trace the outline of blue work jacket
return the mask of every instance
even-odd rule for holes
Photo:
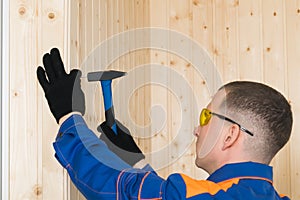
[[[272,168],[266,165],[252,162],[237,163],[225,165],[211,174],[207,180],[196,180],[182,174],[172,174],[165,180],[156,174],[149,165],[142,169],[137,169],[133,168],[124,162],[116,155],[107,148],[106,144],[97,137],[87,126],[83,118],[79,115],[71,115],[61,126],[54,145],[56,158],[67,171],[71,179],[84,196],[89,200],[106,199],[116,199],[120,200],[135,199],[147,200],[154,199],[167,199],[172,200],[187,199],[191,200],[202,199],[208,200],[215,199],[230,200],[237,199],[248,200],[259,199],[263,200],[290,199],[277,193],[272,184]]]

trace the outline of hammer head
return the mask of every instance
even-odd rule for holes
[[[89,82],[96,81],[112,80],[113,79],[126,75],[126,72],[111,70],[107,71],[103,71],[91,72],[87,74],[87,77]]]

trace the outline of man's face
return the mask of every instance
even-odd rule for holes
[[[212,116],[208,124],[202,127],[199,124],[194,133],[197,138],[196,145],[196,159],[195,163],[199,168],[203,168],[205,170],[210,167],[208,165],[213,165],[215,160],[218,159],[219,153],[221,149],[220,145],[218,143],[223,131],[224,122],[225,121],[215,116]],[[225,91],[220,89],[215,95],[207,107],[211,111],[216,113],[225,114],[220,108],[222,102],[225,97]]]

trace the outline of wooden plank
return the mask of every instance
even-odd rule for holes
[[[239,1],[239,15],[238,13],[239,21],[238,27],[239,31],[239,64],[238,62],[239,68],[239,79],[248,79],[253,80],[262,81],[263,77],[263,72],[262,49],[262,27],[261,17],[262,13],[261,2],[260,0],[256,0],[252,1]]]
[[[69,27],[70,25],[69,32],[70,41],[69,46],[69,57],[68,59],[70,66],[76,67],[80,66],[80,52],[79,54],[80,48],[79,25],[80,19],[79,14],[80,16],[80,8],[79,3],[80,5],[80,0],[76,0],[74,1],[70,1],[70,6]],[[68,187],[66,190],[67,195],[67,199],[72,199],[77,200],[78,192],[75,186],[70,179],[68,175],[69,174],[64,175],[68,177]]]
[[[287,75],[287,87],[286,94],[287,94],[292,106],[294,122],[292,134],[290,141],[290,149],[289,153],[290,163],[290,183],[288,183],[290,187],[290,195],[289,193],[291,199],[300,199],[300,192],[298,186],[300,183],[300,155],[299,146],[300,136],[298,133],[300,130],[300,126],[297,122],[300,118],[300,97],[299,93],[300,89],[299,78],[300,70],[299,66],[300,60],[299,51],[300,53],[300,40],[299,36],[300,32],[300,1],[298,0],[296,1],[285,1],[285,12],[286,16],[285,23],[286,34],[285,38],[286,40],[286,57]]]
[[[102,19],[100,18],[101,14],[100,6],[102,6],[102,1],[97,0],[93,0],[92,3],[91,7],[92,11],[92,17],[91,15],[92,21],[92,28],[91,32],[92,36],[91,50],[89,52],[90,57],[91,55],[92,62],[92,66],[91,66],[89,71],[99,71],[100,62],[100,58],[101,59],[97,53],[98,48],[100,44],[100,29],[101,23],[100,23]],[[87,82],[86,83],[88,89],[89,87],[92,94],[92,98],[93,102],[88,106],[92,109],[91,111],[90,124],[89,124],[95,132],[99,132],[96,130],[98,126],[100,121],[99,118],[99,114],[101,114],[104,112],[103,107],[101,103],[100,96],[101,95],[99,90],[97,89],[100,87],[100,83],[95,84],[95,86]],[[101,108],[101,113],[100,111]]]
[[[98,31],[99,27],[99,23],[98,16],[99,11],[98,8],[99,4],[98,0],[86,0],[83,7],[82,7],[84,15],[83,14],[84,20],[83,25],[85,28],[80,32],[84,32],[84,39],[81,43],[84,47],[84,56],[82,61],[81,59],[81,67],[85,75],[89,72],[94,71],[98,71],[100,70],[98,65],[95,64],[99,61],[95,58],[97,57],[94,50],[97,45],[99,41],[98,37],[99,33]],[[86,78],[82,80],[82,85],[85,90],[87,104],[86,102],[86,109],[85,118],[90,128],[98,135],[97,126],[99,125],[97,119],[97,115],[95,115],[95,107],[98,107],[99,103],[95,101],[95,94],[99,91],[95,91],[95,87],[99,86],[99,82],[94,84],[89,83]]]
[[[190,88],[186,86],[193,82],[193,75],[192,71],[184,57],[182,58],[183,55],[175,55],[169,54],[170,59],[169,64],[169,68],[176,71],[169,71],[169,88],[175,89],[176,93],[173,92],[172,96],[169,97],[168,102],[172,108],[167,112],[171,112],[171,123],[169,124],[171,129],[169,133],[171,137],[169,144],[171,148],[170,156],[173,163],[171,169],[170,173],[179,171],[188,175],[193,176],[194,161],[193,152],[194,149],[191,149],[189,138],[191,138],[194,127],[193,123],[195,118],[191,119],[196,115],[191,104],[192,97],[190,92],[192,92]],[[170,22],[169,27],[173,30],[177,31],[182,34],[191,39],[193,34],[192,7],[192,3],[188,0],[184,1],[178,0],[178,1],[169,1],[170,13],[169,11]],[[189,39],[177,41],[177,45],[181,45],[185,52],[190,55],[192,52],[192,47],[189,42]],[[170,46],[173,42],[174,36],[173,33],[170,37]],[[178,81],[178,76],[174,75],[177,73],[181,75],[182,79]]]
[[[1,6],[0,5],[2,11],[1,14],[1,57],[1,73],[0,71],[1,77],[1,126],[1,161],[1,195],[0,195],[2,199],[9,199],[10,176],[9,172],[10,168],[10,163],[9,159],[10,153],[9,141],[10,133],[9,113],[10,109],[10,85],[9,83],[10,71],[9,67],[3,67],[6,66],[10,66],[10,56],[9,58],[10,53],[9,49],[10,41],[9,42],[10,34],[9,36],[10,30],[9,31],[10,13],[9,14],[10,7],[10,1],[2,1]]]
[[[286,80],[287,76],[285,44],[285,29],[284,31],[285,23],[285,18],[284,1],[278,1],[266,0],[262,2],[262,22],[263,60],[264,71],[263,74],[264,82],[276,88],[284,94],[286,90]],[[278,153],[274,159],[272,163],[274,170],[274,184],[279,192],[286,194],[291,194],[290,175],[290,168],[289,149],[289,145],[288,145]]]
[[[214,28],[213,32],[214,38],[214,46],[213,53],[216,60],[215,64],[219,72],[218,76],[222,77],[223,83],[236,79],[238,76],[238,49],[239,42],[238,31],[238,8],[239,4],[238,1],[228,1],[216,0],[214,6],[215,13],[214,16],[215,17],[214,24]]]
[[[10,191],[10,199],[35,199],[48,198],[63,199],[63,171],[53,156],[53,149],[51,144],[53,141],[57,130],[54,119],[50,113],[44,98],[44,95],[37,83],[36,75],[35,71],[38,64],[41,64],[41,55],[47,50],[54,46],[62,47],[64,36],[64,2],[54,1],[48,4],[41,4],[35,1],[28,1],[24,2],[14,1],[10,1],[10,22],[13,23],[10,27],[10,60],[11,64],[10,75],[11,96],[10,113],[10,121],[15,123],[10,125],[10,156],[11,162],[10,170],[11,174]],[[43,191],[43,188],[51,188],[48,190]],[[62,186],[57,189],[58,184]],[[62,37],[57,37],[58,33]],[[18,122],[18,126],[14,125]],[[52,191],[50,195],[48,191]]]
[[[38,125],[37,112],[37,93],[36,80],[35,72],[36,68],[37,53],[36,38],[36,29],[38,25],[38,20],[35,16],[36,6],[36,1],[26,1],[21,4],[20,1],[10,1],[10,28],[9,32],[10,36],[10,60],[10,72],[9,81],[10,89],[9,93],[10,103],[9,107],[10,117],[10,142],[9,146],[10,154],[10,195],[10,199],[30,199],[37,198],[36,188],[42,188],[37,184],[38,176],[38,154],[37,150],[38,144],[38,140],[40,132],[36,131]]]
[[[69,45],[69,62],[70,66],[77,67],[81,66],[80,65],[79,48],[80,47],[79,40],[79,24],[80,20],[79,15],[79,6],[80,0],[74,0],[69,2],[70,6],[69,23],[70,30],[69,31],[69,36],[70,40]]]
[[[79,0],[79,35],[79,43],[78,41],[79,47],[79,60],[80,66],[82,70],[86,68],[85,66],[82,66],[85,59],[85,40],[86,36],[85,25],[85,15],[87,11],[86,12],[85,5],[85,0]]]
[[[129,11],[128,10],[128,3],[125,2],[125,0],[118,0],[118,6],[116,7],[116,11],[118,14],[116,18],[115,19],[115,26],[116,32],[119,36],[118,48],[117,51],[119,55],[117,56],[119,56],[117,60],[114,64],[115,68],[118,70],[126,72],[127,71],[126,67],[128,67],[128,63],[126,61],[129,57],[125,55],[120,55],[120,51],[121,52],[127,48],[128,48],[128,45],[126,45],[125,38],[124,34],[122,34],[126,29],[126,25],[124,25],[128,22],[126,21],[125,16]],[[120,84],[119,85],[120,81],[125,80],[122,78],[115,81],[114,82],[113,95],[115,110],[115,115],[118,120],[119,120],[123,125],[126,117],[127,119],[127,106],[129,106],[124,103],[128,100],[126,98],[124,102],[124,100],[125,94],[127,90],[125,89],[127,88],[126,84]],[[118,92],[115,91],[116,85],[119,89]]]
[[[128,129],[129,128],[132,134],[136,134],[138,130],[138,125],[139,125],[137,120],[138,118],[138,108],[136,104],[138,103],[137,96],[137,92],[136,92],[134,93],[133,93],[129,101],[129,105],[125,105],[130,107],[128,109],[129,115],[129,119],[124,119],[129,125]],[[135,16],[136,11],[135,8],[136,0],[127,0],[126,2],[128,5],[127,19],[128,21],[128,30],[132,30],[136,28],[136,23],[135,19],[136,15]],[[131,74],[133,73],[133,78],[128,81],[129,86],[135,86],[136,81],[135,78],[135,74],[132,71],[136,65],[136,55],[134,51],[134,49],[130,49],[128,61],[128,70]],[[135,45],[135,34],[133,33],[129,35],[128,42],[130,46],[128,47],[130,48]],[[139,140],[135,140],[138,145]],[[129,92],[133,92],[135,91],[131,91]]]
[[[87,34],[81,30],[85,30],[85,25],[84,20],[86,19],[82,16],[85,16],[85,1],[83,0],[77,0],[75,1],[71,1],[70,20],[70,37],[69,35],[71,42],[69,48],[71,58],[70,56],[69,60],[70,64],[69,66],[72,68],[79,68],[82,70],[83,74],[86,74],[86,70],[85,66],[81,66],[82,62],[85,58],[85,47],[83,42],[82,42],[86,36],[84,35]],[[78,199],[83,199],[82,196],[70,179],[69,180],[69,189],[68,193],[69,199],[80,200]],[[86,85],[84,81],[82,81],[82,87],[85,93],[85,100],[86,98],[87,100],[86,95],[89,94],[85,89]],[[88,100],[85,104],[89,104]]]
[[[63,173],[63,169],[56,160],[53,156],[54,154],[54,150],[52,146],[52,143],[55,139],[58,127],[51,113],[50,115],[49,109],[45,100],[43,93],[39,93],[39,98],[42,99],[43,106],[42,119],[43,120],[38,122],[42,125],[42,141],[38,142],[42,144],[39,148],[38,152],[42,152],[42,161],[41,159],[42,174],[43,188],[47,188],[47,190],[40,191],[43,196],[43,198],[48,199],[52,198],[57,199],[62,199],[66,191],[64,191],[64,186],[67,180],[64,179]],[[38,62],[41,63],[43,54],[49,51],[52,47],[56,47],[60,49],[62,57],[67,63],[65,63],[68,70],[68,63],[66,59],[67,49],[64,49],[64,43],[67,36],[65,31],[65,27],[67,22],[65,24],[65,15],[67,14],[64,2],[57,0],[53,1],[41,2],[40,5],[41,18],[40,25],[38,30],[40,34],[39,43],[40,41],[40,48],[38,54]],[[37,132],[41,133],[40,131]]]
[[[285,55],[285,32],[284,27],[285,29],[285,18],[284,1],[279,1],[267,0],[262,2],[262,30],[263,52],[262,50],[264,71],[263,73],[265,82],[269,83],[273,85],[283,92],[284,92],[285,86],[284,78],[285,72],[285,60],[286,62]]]
[[[110,46],[108,46],[108,50],[109,54],[108,55],[108,59],[112,62],[114,58],[115,59],[113,63],[112,63],[106,68],[117,70],[121,70],[120,65],[120,45],[121,47],[120,41],[120,37],[117,37],[117,35],[120,31],[120,23],[119,25],[120,19],[120,14],[121,16],[120,9],[120,0],[116,0],[118,1],[112,1],[108,4],[110,8],[110,9],[107,16],[109,21],[108,26],[109,31],[110,29],[109,37],[113,37],[112,36],[116,37],[116,38],[113,43],[112,42]],[[113,98],[113,102],[115,110],[115,113],[120,110],[124,101],[119,98],[115,98],[116,93],[115,95],[114,89],[117,84],[120,80],[121,79],[117,79],[112,82],[113,88],[112,86]],[[118,114],[114,116],[119,119]]]
[[[87,0],[82,0],[80,3],[80,23],[81,21],[80,27],[80,31],[79,35],[82,36],[79,41],[81,53],[80,68],[84,73],[85,77],[88,71],[93,71],[93,60],[92,55],[89,54],[93,47],[93,12],[94,14],[93,5],[93,1]],[[82,80],[82,86],[85,92],[86,108],[86,112],[84,116],[87,123],[94,132],[97,133],[96,128],[94,125],[94,120],[92,107],[87,105],[94,105],[93,98],[94,90],[93,92],[93,87],[89,87],[88,82],[84,79],[85,81]],[[75,192],[77,200],[84,200],[84,197],[76,188]]]
[[[192,9],[193,19],[193,39],[200,43],[208,52],[211,57],[213,58],[213,40],[214,34],[213,36],[214,24],[213,22],[214,18],[214,12],[213,14],[214,8],[213,9],[214,3],[215,2],[211,1],[200,1],[194,0],[196,1],[193,1]]]
[[[137,97],[138,105],[137,111],[138,109],[138,115],[141,114],[140,117],[141,121],[140,122],[143,128],[142,138],[140,138],[138,142],[142,148],[144,153],[148,153],[151,152],[150,138],[147,138],[151,131],[150,128],[147,128],[150,123],[151,123],[149,115],[151,111],[151,86],[144,85],[138,92],[138,99]],[[135,7],[135,28],[140,28],[149,27],[150,21],[149,7],[150,3],[149,0],[140,1],[136,0]],[[136,52],[136,56],[137,60],[135,68],[142,66],[142,72],[144,73],[137,74],[136,79],[137,82],[145,82],[149,81],[151,76],[150,69],[147,65],[150,60],[150,53],[149,49],[142,49]],[[149,41],[148,35],[140,36],[136,37],[136,41]],[[146,44],[146,46],[151,44]]]
[[[82,26],[88,26],[90,30],[84,29],[80,29],[80,33],[83,35],[87,35],[87,31],[90,31],[90,36],[86,36],[79,41],[84,47],[89,39],[90,41],[86,52],[85,58],[82,58],[81,63],[84,73],[85,74],[92,71],[97,71],[104,70],[107,63],[108,50],[101,48],[102,43],[106,41],[107,35],[107,25],[108,1],[104,0],[102,1],[96,0],[91,1],[87,1],[88,6],[83,7],[81,11],[83,13],[88,12],[92,13],[89,17],[84,14],[79,18],[85,17],[85,19]],[[99,123],[104,121],[104,109],[102,93],[100,82],[93,82],[93,83],[85,81],[83,85],[84,89],[86,93],[86,99],[87,111],[87,115],[85,116],[88,121],[89,125],[94,132],[98,135],[97,127]],[[100,53],[100,48],[102,50]]]
[[[119,43],[117,44],[119,49],[116,49],[115,54],[119,57],[115,61],[110,67],[114,69],[127,72],[129,69],[129,61],[130,59],[128,55],[121,56],[120,54],[124,49],[128,49],[127,40],[123,34],[120,34],[124,31],[128,30],[129,26],[128,24],[130,20],[129,17],[129,1],[123,0],[118,0],[118,4],[114,6],[118,16],[110,16],[114,18],[114,34],[117,34]],[[124,80],[124,77],[113,81],[113,95],[115,114],[116,118],[123,124],[132,132],[131,127],[128,127],[128,120],[127,111],[126,107],[129,106],[124,103],[128,100],[123,98],[125,97],[127,85],[119,84],[120,82]],[[116,86],[118,90],[116,94],[116,90],[115,92]]]
[[[151,137],[151,153],[153,154],[156,152],[160,151],[169,144],[170,138],[169,130],[170,114],[168,111],[168,98],[170,92],[167,88],[168,82],[168,74],[164,71],[158,72],[155,70],[151,70],[151,80],[158,76],[159,72],[160,81],[161,85],[151,85],[151,104],[155,106],[151,114],[152,123],[151,126],[151,133],[154,137]],[[156,0],[154,1],[150,1],[150,27],[161,27],[163,30],[169,26],[169,18],[167,14],[169,11],[169,1],[160,1]],[[150,56],[150,63],[160,66],[164,67],[168,67],[168,52],[163,50],[156,50],[152,49]],[[154,158],[150,154],[150,163],[154,166],[158,166],[155,170],[161,177],[167,178],[169,174],[169,166],[162,165],[164,159],[166,159],[164,155],[159,158]],[[168,41],[168,38],[163,38],[163,40]],[[170,152],[166,152],[168,157]]]
[[[207,59],[213,60],[215,58],[214,49],[214,45],[216,37],[214,33],[215,29],[214,20],[215,22],[215,2],[211,1],[193,1],[192,3],[193,25],[192,23],[193,29],[193,38],[199,45],[197,46],[207,52]],[[206,77],[203,76],[203,72],[199,71],[200,66],[189,66],[195,70],[194,75],[192,86],[195,94],[198,99],[196,103],[199,107],[199,111],[194,114],[193,118],[197,119],[200,113],[200,110],[208,104],[212,95],[208,89]],[[192,177],[199,179],[205,179],[209,176],[205,171],[196,167],[193,162]],[[193,149],[192,155],[195,160],[196,152],[195,141],[191,148]],[[193,49],[193,56],[197,56],[195,53],[195,49]],[[198,126],[198,119],[197,122],[194,126]],[[209,63],[209,61],[206,62]]]

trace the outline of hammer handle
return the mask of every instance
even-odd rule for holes
[[[115,119],[114,111],[112,97],[112,91],[111,86],[112,80],[102,80],[100,81],[101,83],[102,91],[103,95],[105,112],[106,122],[108,126],[112,128],[113,131],[117,134],[116,120]]]

